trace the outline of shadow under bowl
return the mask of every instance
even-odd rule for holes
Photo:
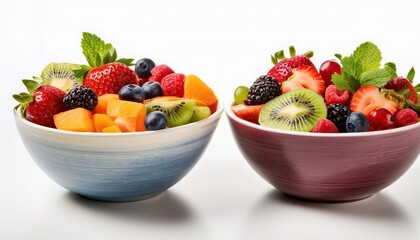
[[[224,107],[219,103],[217,111],[208,118],[200,121],[182,126],[158,131],[127,133],[87,133],[64,131],[41,126],[28,121],[15,111],[15,120],[18,131],[26,148],[39,167],[53,180],[60,185],[69,190],[90,199],[115,202],[135,201],[149,198],[158,195],[178,182],[193,168],[204,152],[217,126]]]
[[[345,202],[354,201],[366,198],[382,190],[400,178],[409,169],[420,153],[420,123],[404,127],[382,131],[358,133],[309,133],[288,131],[273,129],[248,122],[237,117],[228,106],[225,110],[237,145],[243,156],[254,170],[270,184],[287,195],[307,200],[323,202]]]

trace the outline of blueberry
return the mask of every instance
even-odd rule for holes
[[[364,132],[368,131],[369,124],[367,119],[365,115],[361,112],[352,112],[347,118],[346,122],[346,126],[347,132]]]
[[[136,102],[141,102],[143,101],[145,97],[145,93],[143,89],[139,86],[135,84],[129,84],[124,86],[120,89],[120,90],[118,94],[119,95],[119,99],[124,100]]]
[[[163,95],[162,88],[160,83],[155,81],[150,81],[143,84],[142,87],[145,93],[145,99],[148,99],[161,96]]]
[[[135,71],[137,75],[141,78],[145,79],[151,76],[151,71],[155,66],[155,64],[151,59],[145,58],[138,60],[135,65]]]
[[[158,111],[153,111],[146,116],[145,121],[145,126],[148,131],[158,130],[163,129],[165,128],[167,123],[167,119],[166,115],[162,112]]]

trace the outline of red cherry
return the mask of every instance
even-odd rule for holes
[[[388,129],[395,128],[394,121],[394,117],[391,112],[384,108],[378,108],[376,109],[375,109],[370,113],[368,117],[369,127],[369,131],[385,130]]]
[[[333,60],[328,60],[324,62],[323,62],[320,67],[319,72],[323,79],[325,83],[325,87],[332,84],[331,79],[333,74],[336,73],[340,74],[342,73],[342,69],[340,65],[337,61]]]

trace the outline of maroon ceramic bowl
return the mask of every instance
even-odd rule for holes
[[[404,174],[417,158],[420,151],[420,123],[400,128],[375,132],[357,133],[309,133],[288,131],[272,129],[245,121],[239,118],[231,111],[230,107],[226,107],[225,111],[227,115],[235,140],[243,156],[255,171],[273,186],[285,194],[312,201],[333,202],[343,202],[354,201],[366,198],[389,186]]]

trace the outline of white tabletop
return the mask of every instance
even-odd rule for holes
[[[418,17],[420,5],[412,1],[208,1],[47,1],[1,1],[0,2],[0,36],[1,102],[0,134],[2,157],[0,171],[0,239],[242,239],[420,239],[420,164],[419,160],[395,183],[372,197],[358,202],[339,204],[322,204],[299,201],[280,194],[253,171],[238,151],[224,115],[203,157],[187,176],[163,194],[145,201],[126,203],[106,203],[87,200],[69,192],[52,181],[38,168],[25,149],[16,130],[12,110],[15,103],[10,95],[25,90],[20,80],[40,74],[42,68],[50,62],[85,62],[80,47],[81,32],[86,31],[95,33],[114,45],[121,57],[143,58],[149,57],[159,64],[167,64],[179,72],[198,75],[214,89],[225,104],[232,99],[233,90],[239,85],[249,85],[271,67],[270,54],[294,44],[298,52],[315,51],[314,62],[317,66],[337,52],[347,55],[359,44],[368,40],[377,44],[383,55],[383,62],[395,61],[400,75],[405,75],[412,66],[420,69],[420,21]]]

